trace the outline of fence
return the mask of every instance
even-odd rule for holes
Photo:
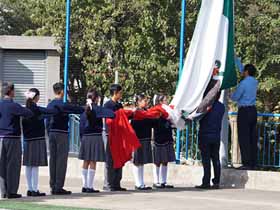
[[[258,159],[258,165],[262,167],[280,167],[280,122],[277,121],[280,116],[280,114],[260,113],[258,116],[257,129],[258,151],[257,155]],[[201,159],[200,153],[198,147],[198,136],[199,126],[197,122],[192,122],[191,124],[187,125],[186,130],[182,131],[179,139],[176,139],[177,143],[176,142],[177,150],[180,146],[179,152],[181,153],[176,157],[180,157],[180,160],[186,160],[195,162],[199,162]],[[233,151],[236,150],[236,143],[238,146],[237,139],[237,113],[231,112],[229,114],[229,156],[229,164],[236,163],[240,163],[240,155],[233,157],[233,152],[238,153],[238,151]]]
[[[264,167],[280,167],[280,122],[278,122],[280,114],[260,113],[258,116],[257,130],[258,148],[258,165]],[[199,162],[201,159],[200,153],[198,147],[198,140],[199,122],[192,122],[191,124],[187,125],[185,130],[181,131],[180,136],[176,138],[177,156],[182,160],[186,160],[195,162]],[[229,114],[229,164],[235,163],[239,163],[240,156],[236,158],[234,153],[238,153],[238,148],[237,139],[237,113],[231,112]],[[80,144],[79,137],[79,117],[76,115],[70,115],[70,153],[78,153]]]

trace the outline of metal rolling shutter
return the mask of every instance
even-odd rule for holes
[[[47,104],[46,93],[46,86],[47,82],[46,73],[46,55],[45,51],[16,50],[5,50],[3,56],[3,81],[9,81],[15,83],[16,94],[15,101],[21,104],[25,104],[25,99],[24,94],[28,89],[33,87],[39,89],[40,93],[40,99],[39,104],[44,106]]]

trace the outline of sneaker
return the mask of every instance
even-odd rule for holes
[[[52,194],[55,195],[69,195],[73,193],[70,191],[68,191],[64,189],[60,189],[58,190],[52,191]]]
[[[97,190],[96,190],[92,188],[88,188],[87,191],[87,193],[99,193],[101,191]]]
[[[200,189],[211,189],[211,186],[210,185],[206,185],[202,184],[202,185],[195,186],[195,188]]]
[[[32,193],[33,198],[34,197],[39,197],[46,196],[46,193],[42,193],[39,191],[35,192],[34,190]]]
[[[7,197],[9,199],[15,199],[20,198],[23,196],[20,194],[8,194]]]
[[[150,187],[148,187],[144,185],[145,186],[141,186],[139,187],[135,186],[135,190],[143,191],[152,190],[152,188]]]
[[[33,191],[28,190],[26,194],[28,197],[33,196],[32,193],[33,195]]]
[[[87,193],[87,191],[88,189],[83,187],[81,192],[83,193]]]
[[[161,184],[163,188],[170,189],[174,188],[174,186],[173,185],[169,185],[165,183],[163,184]]]
[[[163,184],[156,183],[158,184],[153,184],[153,188],[158,189],[163,189],[165,187],[161,185]]]

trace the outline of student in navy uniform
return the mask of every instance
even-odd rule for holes
[[[167,185],[167,178],[168,162],[174,162],[175,160],[174,142],[173,137],[173,130],[171,126],[171,124],[168,120],[161,117],[158,121],[157,124],[154,129],[154,140],[153,151],[154,173],[154,182],[153,187],[156,188],[173,188],[173,186],[171,185]],[[167,97],[164,95],[155,95],[154,100],[154,105],[162,104],[166,104],[167,106]]]
[[[39,166],[48,166],[47,158],[47,154],[45,132],[45,128],[44,117],[54,114],[58,113],[58,109],[47,109],[36,105],[40,98],[40,94],[39,90],[35,88],[31,88],[25,93],[26,99],[27,97],[26,104],[26,108],[33,112],[33,117],[26,119],[24,119],[22,125],[23,125],[24,143],[23,165],[26,166],[26,176],[28,189],[27,196],[45,196],[45,193],[41,193],[38,189]]]
[[[144,165],[146,164],[153,163],[152,150],[151,142],[152,134],[152,127],[154,127],[157,121],[158,120],[150,119],[145,119],[143,120],[131,120],[131,124],[141,144],[141,146],[138,150],[134,152],[132,162],[133,160],[133,172],[135,180],[135,189],[138,190],[150,190],[153,188],[145,186],[144,181]],[[135,103],[137,107],[137,110],[146,110],[146,109],[148,105],[148,101],[147,97],[143,94],[142,94],[135,96]]]
[[[75,106],[68,103],[63,102],[64,90],[64,85],[61,83],[57,83],[53,85],[53,89],[55,94],[55,99],[50,102],[47,107],[49,109],[58,108],[61,112],[47,119],[47,125],[49,136],[50,166],[50,182],[51,194],[58,195],[64,195],[71,194],[71,191],[64,190],[63,188],[65,180],[67,166],[68,154],[69,150],[68,131],[68,123],[69,119],[68,114],[80,114],[85,110],[81,107]]]
[[[14,85],[10,83],[4,82],[2,87],[4,98],[0,102],[0,185],[1,197],[14,198],[20,198],[21,194],[17,194],[19,185],[21,165],[21,157],[22,153],[21,140],[20,117],[32,117],[33,113],[29,110],[12,101],[15,95]]]
[[[219,188],[220,180],[220,176],[221,170],[219,154],[220,146],[221,134],[221,130],[222,122],[225,110],[225,108],[223,104],[219,102],[220,94],[221,93],[217,93],[216,99],[209,112],[200,120],[199,139],[199,148],[201,152],[203,168],[204,170],[204,175],[202,181],[202,185],[196,186],[196,188],[207,189],[211,188],[210,182],[211,174],[211,160],[213,165],[214,171],[214,179],[212,180],[213,184],[212,188],[217,189]]]
[[[126,191],[126,189],[121,187],[122,172],[122,168],[114,169],[113,164],[112,154],[111,154],[109,142],[107,142],[106,149],[106,158],[105,171],[104,190],[111,191]],[[115,112],[123,107],[121,103],[119,103],[119,101],[122,97],[122,88],[121,86],[117,84],[113,84],[112,86],[111,84],[110,91],[111,99],[104,104],[104,107],[109,109]]]
[[[232,94],[231,99],[236,102],[237,102],[238,108],[237,124],[238,130],[238,139],[240,147],[241,157],[243,166],[239,169],[254,169],[257,165],[257,118],[256,99],[258,86],[258,82],[255,77],[257,71],[254,65],[250,64],[245,65],[243,74],[244,78],[237,87],[236,91]]]
[[[102,117],[99,117],[99,113],[97,107],[98,102],[100,98],[98,92],[92,87],[87,94],[87,103],[85,108],[85,112],[81,115],[80,122],[80,128],[81,144],[79,156],[79,159],[83,160],[82,174],[82,178],[83,184],[82,193],[98,193],[99,191],[94,189],[94,178],[96,170],[96,162],[105,162],[105,149],[103,140],[102,136],[103,126],[103,117],[107,116],[112,118],[115,114],[109,109],[109,113],[105,113]],[[105,109],[103,107],[100,111]]]

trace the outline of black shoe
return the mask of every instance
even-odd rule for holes
[[[211,189],[220,189],[220,188],[219,184],[213,184],[211,187]]]
[[[127,191],[127,189],[126,188],[119,187],[114,189],[116,190],[114,191]]]
[[[96,190],[92,188],[88,188],[87,191],[87,193],[99,193],[101,191],[97,190]]]
[[[152,190],[152,188],[150,187],[148,187],[144,185],[145,186],[141,186],[139,187],[135,186],[135,190],[143,191]]]
[[[29,191],[28,189],[27,194],[28,197],[33,196],[33,191]]]
[[[153,184],[153,188],[158,189],[163,189],[165,187],[161,184],[157,183],[158,184]]]
[[[241,166],[235,169],[240,170],[249,170],[251,168],[246,166],[245,166]]]
[[[58,189],[60,190],[56,190],[52,191],[52,194],[55,195],[69,195],[73,193],[70,191],[68,191],[64,189]]]
[[[8,197],[7,196],[6,194],[1,194],[1,198],[3,199]]]
[[[82,189],[82,193],[87,193],[87,191],[88,189],[83,187]]]
[[[20,194],[8,194],[7,197],[9,199],[13,199],[20,198],[23,196]]]
[[[33,198],[34,197],[39,197],[46,196],[46,193],[42,193],[39,191],[35,192],[34,190],[32,193]]]
[[[163,188],[170,189],[174,188],[174,186],[173,185],[161,184]]]
[[[195,188],[200,189],[211,189],[211,186],[210,185],[206,185],[202,184],[202,185],[195,186]]]

